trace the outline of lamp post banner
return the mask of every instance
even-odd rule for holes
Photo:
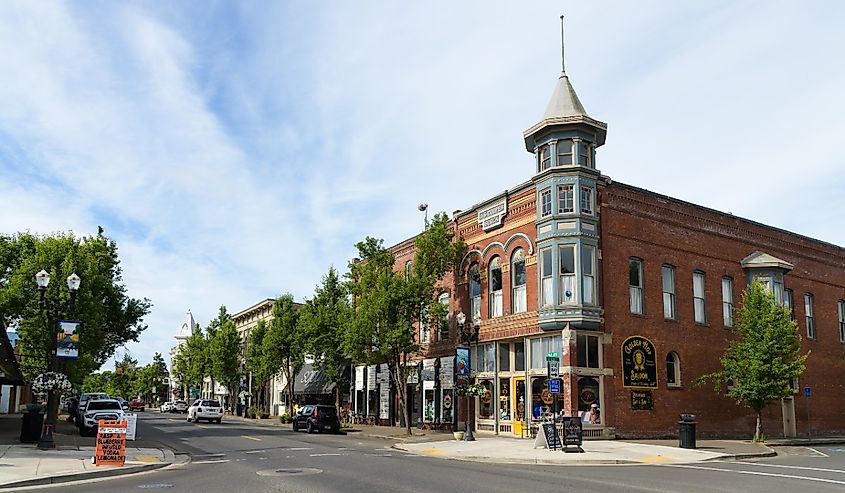
[[[77,359],[79,348],[79,321],[63,320],[58,320],[60,329],[56,335],[56,341],[57,345],[56,354],[56,358],[69,359]]]
[[[459,377],[462,376],[470,376],[470,361],[469,348],[465,347],[456,347],[456,352],[455,375]]]

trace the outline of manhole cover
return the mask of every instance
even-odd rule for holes
[[[320,469],[312,468],[283,468],[281,469],[277,469],[261,470],[257,471],[257,474],[263,476],[301,476],[318,474],[324,472]]]
[[[139,485],[138,488],[145,489],[160,489],[171,488],[175,485],[172,484],[160,483],[154,483],[150,484],[147,484]]]

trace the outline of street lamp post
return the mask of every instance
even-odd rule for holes
[[[469,346],[470,343],[478,340],[479,325],[478,320],[473,320],[473,329],[469,328],[466,323],[466,316],[462,311],[456,316],[459,332],[460,342]],[[471,409],[471,400],[470,396],[465,396],[466,400],[466,410],[467,414],[466,429],[464,436],[464,441],[475,441],[473,430],[473,413]],[[472,360],[469,367],[471,373],[472,365]]]
[[[74,306],[81,280],[79,276],[74,273],[67,277],[67,284],[70,295],[68,303],[64,306],[59,299],[51,300],[46,298],[46,291],[50,281],[50,275],[43,269],[35,275],[39,298],[38,304],[40,309],[49,311],[48,320],[48,330],[51,340],[51,347],[48,360],[49,371],[56,372],[57,332],[57,328],[61,309],[68,310]],[[48,391],[48,392],[47,412],[46,419],[42,429],[42,434],[37,445],[38,449],[55,449],[53,434],[58,412],[58,402],[55,388]]]

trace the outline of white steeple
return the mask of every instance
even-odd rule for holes
[[[184,321],[181,325],[175,336],[174,336],[178,341],[183,342],[187,340],[197,329],[197,325],[193,317],[192,313],[189,308],[186,313],[186,317]]]

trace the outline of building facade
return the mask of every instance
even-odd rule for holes
[[[174,373],[174,362],[182,347],[187,343],[187,339],[195,332],[200,330],[199,326],[194,319],[190,309],[188,309],[184,319],[179,328],[174,336],[177,342],[170,350],[170,359],[168,384],[169,386],[168,398],[171,400],[189,400],[191,397],[190,389],[183,386]]]
[[[755,279],[766,283],[778,302],[789,306],[802,334],[802,352],[810,352],[805,373],[793,384],[795,395],[769,407],[764,414],[765,432],[769,437],[845,432],[845,388],[845,249],[840,247],[617,182],[599,170],[597,163],[608,125],[589,116],[564,71],[541,120],[523,133],[525,149],[536,156],[526,181],[452,216],[452,228],[469,246],[457,272],[443,280],[440,300],[449,306],[450,318],[433,330],[429,325],[417,328],[422,351],[413,358],[420,371],[408,381],[413,421],[460,423],[466,419],[466,410],[452,392],[459,312],[479,335],[471,346],[472,377],[488,389],[470,408],[477,431],[524,436],[556,411],[585,418],[585,436],[675,436],[680,414],[696,414],[700,436],[746,436],[754,429],[754,413],[713,390],[693,383],[699,376],[719,370],[719,360],[732,336],[735,310],[747,285]],[[395,396],[378,366],[355,368],[352,400],[356,414],[368,415],[385,424],[397,422]],[[414,253],[413,238],[393,247],[397,271],[408,268]],[[562,387],[556,394],[548,386],[547,356],[557,354]]]

